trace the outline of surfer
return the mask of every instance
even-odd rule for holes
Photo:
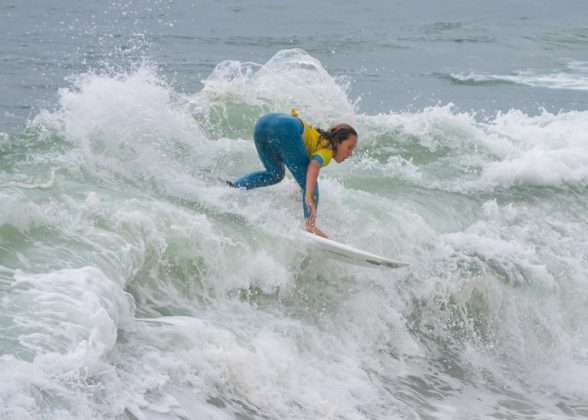
[[[319,199],[318,177],[320,169],[328,165],[333,158],[338,164],[352,156],[358,140],[357,132],[349,125],[344,123],[336,124],[325,131],[311,126],[299,118],[296,109],[291,109],[291,115],[279,113],[270,113],[263,116],[257,121],[254,130],[254,142],[261,161],[266,170],[253,172],[227,184],[233,187],[252,189],[276,184],[284,178],[286,166],[302,189],[302,204],[307,231],[324,237],[328,237],[324,232],[316,227],[317,210]]]

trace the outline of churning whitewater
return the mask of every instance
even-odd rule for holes
[[[585,0],[446,1],[341,1],[252,2],[163,0],[30,2],[5,0],[0,7],[0,420],[105,420],[270,419],[395,420],[576,419],[588,417],[588,54],[588,6]],[[299,240],[304,226],[297,183],[290,176],[275,186],[248,191],[229,188],[222,182],[262,168],[253,141],[253,125],[265,112],[290,112],[292,107],[309,123],[324,129],[337,122],[350,123],[360,135],[352,158],[321,170],[318,226],[339,242],[411,264],[398,270],[356,266],[324,258]]]
[[[0,280],[0,326],[2,337],[0,364],[0,418],[13,419],[333,418],[346,419],[403,418],[570,418],[588,415],[587,262],[588,111],[528,114],[514,109],[488,118],[447,105],[429,107],[417,112],[367,114],[356,111],[345,81],[330,76],[319,60],[300,49],[282,50],[264,64],[221,61],[198,92],[187,95],[174,90],[152,64],[144,63],[131,70],[82,73],[61,90],[56,108],[39,112],[23,129],[1,137]],[[361,135],[357,152],[347,165],[328,167],[321,178],[320,222],[333,238],[384,255],[401,257],[412,265],[399,271],[354,266],[330,260],[320,262],[296,239],[302,225],[297,187],[291,177],[276,186],[246,192],[228,188],[217,180],[260,167],[251,134],[254,121],[266,111],[287,111],[294,105],[311,123],[322,126],[341,120],[350,121]]]

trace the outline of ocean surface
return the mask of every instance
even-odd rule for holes
[[[0,0],[0,419],[167,419],[448,419],[580,419],[588,416],[588,3],[584,0],[310,1],[228,0],[189,2],[184,0],[80,1]],[[222,182],[261,167],[251,136],[255,120],[268,111],[288,112],[292,106],[308,122],[324,128],[344,120],[359,131],[359,145],[351,160],[322,169],[318,225],[337,241],[411,263],[397,270],[354,266],[326,258],[300,241],[303,224],[299,192],[291,177],[272,187],[250,191],[227,188]]]

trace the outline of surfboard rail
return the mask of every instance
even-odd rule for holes
[[[409,264],[405,262],[391,259],[352,247],[348,245],[304,231],[303,232],[305,239],[312,243],[318,250],[323,251],[326,255],[338,260],[357,265],[376,267],[384,267],[396,269],[408,266]]]

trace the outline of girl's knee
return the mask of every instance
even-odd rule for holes
[[[278,183],[282,181],[284,179],[285,175],[285,169],[281,169],[279,170],[274,172],[273,175],[274,183]]]

